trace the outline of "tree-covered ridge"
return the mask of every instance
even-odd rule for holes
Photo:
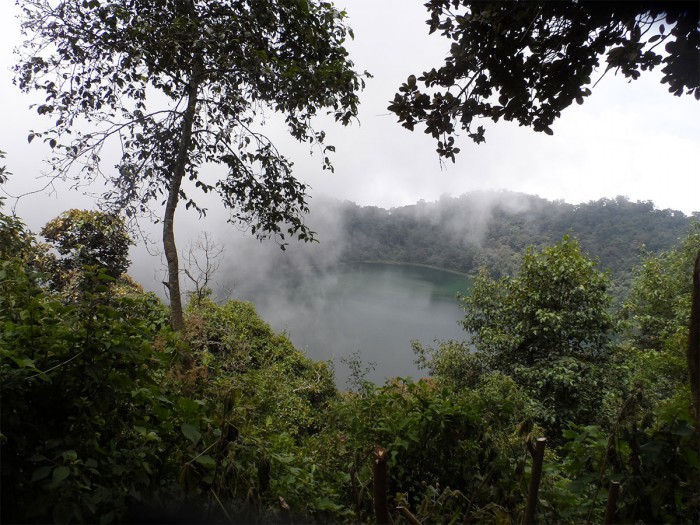
[[[347,243],[343,256],[348,260],[381,260],[432,265],[473,274],[484,265],[496,275],[515,274],[521,257],[528,245],[539,247],[555,243],[569,232],[578,239],[584,252],[599,259],[602,268],[611,270],[617,278],[628,281],[631,268],[638,264],[640,255],[646,250],[653,252],[668,249],[687,233],[693,219],[678,211],[656,209],[651,201],[631,202],[627,198],[603,199],[577,205],[509,192],[474,192],[455,198],[445,197],[434,203],[423,202],[388,210],[372,206],[363,207],[347,202],[342,205]]]

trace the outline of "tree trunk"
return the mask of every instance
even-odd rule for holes
[[[201,80],[201,66],[196,60],[187,89],[187,105],[183,117],[182,130],[172,177],[170,182],[163,223],[163,243],[168,269],[168,283],[171,311],[171,325],[174,330],[178,331],[184,328],[184,321],[179,279],[179,262],[174,233],[174,215],[178,204],[181,185],[185,175],[189,157],[189,150],[192,138],[192,130],[198,102],[198,93]]]
[[[376,446],[373,452],[374,460],[374,470],[373,489],[375,518],[377,523],[381,525],[392,525],[392,520],[389,512],[387,500],[387,469],[388,451],[380,446]]]
[[[531,525],[535,523],[535,516],[538,499],[538,493],[540,484],[545,450],[547,439],[541,437],[536,439],[536,443],[534,447],[528,441],[528,448],[533,459],[528,493],[527,504],[524,518],[523,525]]]
[[[616,522],[615,517],[620,486],[620,482],[612,481],[609,487],[608,497],[604,519],[604,524],[607,525],[612,524]]]

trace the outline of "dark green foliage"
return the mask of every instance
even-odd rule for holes
[[[631,293],[624,306],[623,313],[629,320],[627,332],[629,338],[638,348],[660,350],[665,346],[686,337],[685,333],[690,317],[690,304],[692,285],[692,272],[696,256],[700,250],[700,224],[696,223],[685,239],[682,244],[656,254],[652,253],[645,254],[641,266],[637,268]]]
[[[359,393],[347,395],[331,414],[330,430],[337,433],[342,445],[336,459],[338,468],[350,474],[344,490],[349,491],[347,504],[353,506],[357,517],[367,519],[371,516],[371,468],[368,459],[375,445],[380,444],[388,449],[389,494],[399,496],[420,519],[439,522],[465,519],[468,515],[480,520],[488,517],[496,502],[514,510],[514,517],[524,500],[520,485],[523,481],[526,458],[524,438],[515,432],[517,423],[531,416],[531,403],[510,379],[497,374],[485,379],[482,389],[459,392],[439,386],[431,381],[414,382],[398,379],[380,388],[369,385]],[[394,498],[390,495],[390,509]]]
[[[205,522],[238,515],[247,521],[267,517],[282,493],[299,513],[341,512],[319,486],[312,469],[315,460],[299,444],[319,430],[318,415],[336,396],[332,375],[324,363],[313,363],[298,352],[284,336],[274,335],[249,304],[232,302],[220,307],[204,300],[199,310],[191,311],[182,338],[167,328],[168,311],[152,294],[145,294],[124,278],[118,282],[101,268],[85,265],[81,277],[81,294],[73,297],[46,285],[45,276],[27,262],[38,248],[19,220],[1,214],[2,251],[13,254],[0,267],[0,371],[3,521],[76,522],[140,521],[150,516],[185,516]]]
[[[470,294],[460,298],[466,314],[463,324],[466,331],[472,334],[472,341],[477,351],[482,352],[493,365],[508,371],[519,364],[530,368],[545,359],[570,357],[594,363],[608,360],[612,319],[608,311],[610,297],[605,293],[610,279],[597,270],[595,262],[583,256],[578,241],[565,237],[559,244],[536,253],[532,248],[525,254],[518,277],[504,277],[496,281],[484,272],[475,280]]]
[[[0,212],[0,259],[3,261],[8,261],[13,258],[28,260],[34,259],[38,250],[33,237],[26,229],[21,220],[14,216],[9,216]]]
[[[6,166],[2,165],[1,167],[0,165],[0,184],[3,184],[7,182],[8,178],[8,176],[12,174],[8,171]],[[4,159],[6,155],[4,151],[0,150],[0,159]]]
[[[595,426],[574,426],[565,432],[567,442],[562,450],[561,468],[571,480],[568,489],[592,502],[598,492],[598,499],[604,499],[609,481],[621,481],[622,489],[616,512],[616,523],[693,523],[700,519],[699,496],[697,481],[700,471],[697,447],[697,434],[694,430],[689,393],[686,388],[650,408],[645,392],[652,390],[653,385],[647,385],[644,390],[634,389],[623,405],[613,428],[608,433]],[[601,507],[594,508],[594,520],[599,521],[602,517]]]
[[[573,357],[553,357],[541,360],[531,366],[515,366],[510,375],[540,406],[536,418],[552,438],[550,444],[559,444],[561,430],[572,422],[581,423],[595,423],[606,425],[610,416],[609,408],[605,402],[611,391],[615,391],[615,385],[620,373],[608,363],[595,363]]]
[[[2,399],[2,481],[3,521],[91,521],[116,518],[128,494],[140,494],[149,489],[152,475],[162,464],[162,447],[154,411],[160,403],[153,369],[158,370],[161,357],[153,351],[150,342],[167,321],[167,312],[154,297],[131,291],[117,294],[107,292],[115,280],[101,269],[88,269],[91,275],[83,281],[95,285],[82,294],[80,302],[67,304],[42,287],[43,277],[24,261],[34,246],[27,242],[9,243],[3,249],[14,249],[14,256],[3,261],[0,273],[0,392]],[[4,216],[3,230],[12,220]]]
[[[188,308],[185,326],[177,345],[187,349],[187,368],[173,370],[168,374],[173,391],[182,393],[193,411],[182,430],[193,445],[186,455],[189,459],[181,472],[187,493],[206,517],[212,508],[230,516],[243,516],[244,521],[275,520],[280,496],[290,505],[295,514],[305,515],[307,520],[316,515],[342,515],[343,510],[324,486],[338,476],[325,470],[315,475],[321,461],[314,450],[304,444],[319,432],[324,411],[337,396],[331,372],[325,363],[312,362],[295,349],[286,336],[275,334],[257,315],[252,304],[233,301],[218,305],[206,299]]]
[[[304,435],[314,432],[315,413],[321,412],[336,395],[332,374],[326,363],[311,361],[295,348],[286,336],[275,334],[265,322],[260,319],[251,303],[230,301],[220,306],[208,300],[194,307],[189,308],[183,341],[193,352],[198,362],[214,375],[214,381],[222,385],[241,388],[244,396],[250,396],[256,407],[257,416],[250,414],[258,424],[263,425],[268,417],[275,421],[271,430],[287,433],[291,436]]]
[[[687,377],[684,373],[680,326],[658,351],[639,350],[628,344],[616,350],[602,333],[611,320],[604,308],[606,278],[583,256],[577,243],[567,238],[555,247],[527,253],[519,277],[493,280],[483,275],[467,304],[486,314],[467,316],[467,322],[493,321],[494,326],[480,325],[479,353],[471,353],[468,345],[449,341],[433,351],[422,349],[423,362],[435,377],[415,382],[396,378],[381,388],[363,381],[361,364],[356,363],[355,392],[338,393],[328,364],[311,361],[258,317],[252,304],[232,301],[219,305],[204,297],[187,307],[184,331],[170,331],[167,308],[124,276],[117,281],[98,265],[82,266],[79,295],[51,286],[43,269],[45,251],[17,218],[0,214],[0,250],[6,255],[0,266],[0,443],[3,522],[281,522],[360,522],[372,520],[372,451],[378,444],[389,450],[389,510],[397,503],[408,506],[423,523],[473,522],[512,523],[522,520],[532,461],[526,444],[545,433],[565,432],[546,451],[537,517],[540,522],[577,523],[602,520],[604,492],[611,479],[623,483],[616,517],[622,522],[698,522],[698,461]],[[538,335],[540,344],[526,342],[525,329]],[[662,258],[661,272],[674,259]],[[662,297],[684,294],[675,289]]]
[[[460,298],[465,311],[464,328],[470,336],[467,343],[441,343],[436,350],[426,350],[417,345],[421,364],[453,388],[478,388],[482,375],[489,371],[497,371],[508,375],[541,406],[536,419],[547,428],[550,438],[558,439],[567,422],[585,423],[604,422],[601,404],[612,381],[611,354],[612,317],[609,311],[610,297],[606,292],[608,277],[597,270],[595,262],[582,255],[578,241],[565,237],[559,244],[536,253],[532,248],[524,256],[518,276],[493,279],[484,271],[477,277],[469,294]]]
[[[481,355],[473,352],[473,347],[469,342],[455,341],[439,341],[437,348],[425,347],[417,341],[412,341],[413,349],[417,357],[416,362],[420,368],[426,369],[433,378],[441,383],[445,383],[451,388],[459,390],[466,388],[476,388],[481,382],[484,375],[488,370],[488,365]]]
[[[129,246],[133,244],[123,220],[117,215],[95,211],[71,209],[45,224],[40,233],[58,252],[63,258],[59,263],[62,272],[81,270],[84,265],[97,266],[104,269],[108,275],[117,278],[126,272],[130,264],[128,257]]]
[[[658,407],[656,417],[643,420],[639,426],[633,424],[621,433],[621,438],[615,445],[624,452],[621,461],[623,473],[617,475],[625,480],[625,491],[618,507],[618,517],[623,522],[670,523],[682,521],[697,522],[700,518],[699,495],[697,481],[700,477],[700,464],[696,445],[698,437],[693,428],[692,410],[687,401],[690,397],[687,391],[681,391],[680,395],[669,399]]]
[[[623,483],[616,518],[622,522],[695,522],[700,515],[698,484],[700,469],[685,357],[689,294],[688,277],[696,244],[694,232],[677,249],[649,258],[636,282],[629,309],[646,312],[648,319],[667,327],[660,330],[662,346],[653,351],[627,343],[616,349],[606,333],[612,326],[605,290],[606,278],[596,270],[593,262],[581,256],[578,244],[566,238],[559,246],[526,254],[518,277],[494,280],[484,274],[475,282],[471,295],[464,300],[467,311],[465,325],[473,331],[474,354],[466,343],[444,342],[435,349],[418,348],[420,361],[431,372],[437,384],[465,391],[481,391],[489,370],[503,370],[529,397],[533,418],[547,428],[557,454],[545,468],[545,480],[553,475],[551,493],[539,503],[547,509],[556,500],[558,519],[568,522],[602,521],[603,503],[610,480]],[[668,309],[651,310],[651,304],[668,304]]]
[[[575,101],[580,105],[589,94],[602,58],[606,63],[606,72],[612,68],[632,80],[662,64],[662,83],[668,84],[670,92],[678,96],[689,94],[700,100],[700,67],[698,61],[700,50],[700,9],[696,2],[599,2],[595,1],[563,2],[522,2],[447,0],[433,0],[425,4],[428,10],[430,33],[439,32],[450,46],[444,65],[425,72],[419,77],[411,75],[401,87],[389,107],[406,129],[413,130],[420,123],[438,142],[437,153],[452,160],[459,151],[454,138],[462,128],[477,144],[485,140],[483,126],[474,127],[474,120],[482,119],[514,121],[537,131],[553,134],[551,127],[562,111]],[[658,48],[664,42],[664,53]]]

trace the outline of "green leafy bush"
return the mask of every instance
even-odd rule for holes
[[[409,506],[423,519],[444,522],[469,516],[482,518],[494,502],[499,502],[508,512],[522,510],[524,477],[527,458],[525,442],[527,432],[519,434],[520,423],[530,421],[532,403],[510,378],[494,373],[485,379],[481,389],[455,391],[441,386],[430,380],[416,382],[398,379],[382,387],[368,386],[363,392],[346,394],[329,415],[330,426],[326,431],[335,433],[342,445],[337,455],[337,468],[348,473],[346,492],[353,496],[345,504],[353,506],[358,519],[371,516],[371,453],[377,445],[386,447],[390,456],[388,467],[390,481],[389,494],[400,494],[401,501]]]
[[[700,248],[700,223],[696,222],[687,235],[678,245],[669,250],[656,253],[647,252],[641,264],[635,271],[632,290],[621,313],[627,320],[625,335],[637,348],[659,350],[673,343],[681,331],[681,339],[685,337],[690,315],[690,304],[692,285],[692,271],[695,259]]]
[[[157,381],[158,371],[163,369],[163,357],[150,345],[156,334],[166,325],[167,313],[154,296],[140,293],[115,295],[108,292],[115,279],[99,268],[85,268],[85,282],[90,284],[79,303],[65,303],[44,286],[44,276],[25,262],[35,246],[29,234],[8,234],[6,229],[2,234],[5,252],[15,254],[3,262],[0,275],[0,393],[2,400],[2,482],[3,518],[9,521],[110,521],[117,518],[128,496],[138,496],[150,489],[155,473],[162,468],[163,443],[156,413],[163,403]],[[4,217],[3,228],[21,228],[19,224]]]

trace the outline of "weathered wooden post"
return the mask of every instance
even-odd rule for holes
[[[619,494],[620,483],[616,481],[612,481],[610,484],[609,489],[605,515],[604,520],[604,524],[607,525],[613,524],[615,521],[615,516],[618,496]]]
[[[541,476],[545,449],[547,440],[542,438],[537,438],[535,447],[528,441],[528,449],[533,458],[533,462],[526,509],[523,525],[530,525],[534,523],[535,519],[535,515],[538,498],[538,494]]]
[[[397,509],[410,525],[423,525],[407,508],[403,506],[399,506]]]
[[[387,468],[388,452],[384,447],[378,446],[373,450],[374,462],[374,476],[373,491],[375,516],[378,524],[383,525],[394,525],[389,512],[387,500]]]

